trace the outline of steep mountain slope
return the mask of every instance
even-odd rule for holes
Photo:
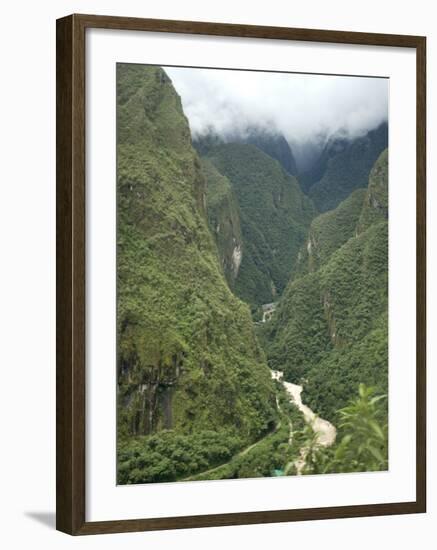
[[[271,157],[277,160],[288,173],[292,175],[296,175],[298,171],[293,153],[290,146],[285,138],[282,134],[260,130],[250,129],[242,142],[245,143],[254,145]]]
[[[212,131],[195,139],[193,144],[199,154],[203,156],[208,154],[210,150],[219,145],[230,143],[241,143],[254,145],[271,157],[277,160],[288,173],[292,175],[296,175],[298,171],[296,163],[291,147],[285,138],[281,133],[274,131],[267,131],[266,129],[254,127],[250,127],[241,132],[230,133],[224,136],[219,136],[216,132]]]
[[[368,187],[366,193],[364,204],[358,224],[357,230],[360,232],[364,231],[371,225],[379,221],[387,220],[388,216],[388,150],[386,149],[381,155],[371,173]]]
[[[231,289],[234,287],[235,280],[238,276],[243,250],[242,234],[240,224],[240,212],[237,200],[234,192],[228,179],[224,176],[220,174],[214,166],[207,158],[201,159],[202,170],[206,180],[206,189],[208,222],[212,233],[215,239],[222,267],[226,278]]]
[[[178,96],[165,72],[159,67],[117,64],[118,171],[117,176],[117,286],[119,479],[121,483],[173,479],[179,475],[181,464],[194,471],[208,463],[184,459],[196,443],[202,448],[201,438],[212,430],[221,434],[217,443],[226,449],[226,434],[233,436],[231,446],[253,440],[270,428],[276,416],[274,390],[264,356],[254,335],[249,309],[231,293],[220,268],[216,248],[207,224],[205,209],[205,183],[198,157],[191,145],[190,131]],[[144,471],[129,466],[136,455],[136,446],[146,445],[149,439],[137,440],[135,436],[154,434],[154,451],[149,453]],[[162,429],[171,429],[182,437],[177,456],[170,453],[171,440]]]
[[[336,209],[327,212],[318,216],[313,220],[309,229],[307,238],[299,253],[294,273],[294,278],[299,274],[305,274],[309,272],[316,271],[320,266],[324,264],[332,253],[350,239],[357,232],[357,224],[362,214],[364,199],[367,193],[365,189],[358,189],[351,194],[347,199],[338,205]]]
[[[309,224],[315,214],[315,210],[310,200],[302,193],[296,180],[285,171],[278,162],[253,145],[232,143],[218,146],[209,151],[207,158],[230,182],[237,198],[240,210],[240,219],[243,241],[241,266],[235,282],[235,293],[253,306],[273,301],[284,289],[296,260],[299,249],[305,238]]]
[[[324,212],[333,209],[353,191],[358,188],[362,188],[367,186],[370,171],[381,152],[388,146],[388,128],[387,123],[383,123],[377,128],[369,132],[364,136],[350,141],[342,139],[334,139],[327,144],[320,160],[314,170],[318,175],[322,174],[319,180],[309,186],[304,175],[301,179],[304,188],[308,189],[309,195],[320,212]]]
[[[311,230],[322,229],[318,236],[325,238],[319,242],[311,241],[305,268],[289,283],[269,328],[268,360],[271,368],[282,368],[290,381],[304,380],[305,401],[326,418],[333,419],[335,411],[346,404],[351,395],[355,393],[360,382],[377,386],[383,393],[387,388],[387,370],[388,252],[388,224],[385,210],[381,216],[383,197],[387,197],[388,156],[386,151],[381,154],[370,175],[369,186],[362,203],[361,213],[356,210],[361,197],[357,192],[335,210],[314,220]],[[332,222],[342,220],[348,223],[339,224],[339,235],[331,230]]]
[[[322,178],[327,168],[328,163],[330,159],[345,150],[350,143],[349,139],[336,135],[326,141],[325,145],[320,147],[318,152],[313,153],[312,160],[306,170],[302,171],[298,174],[299,183],[303,191],[308,194],[312,186]],[[319,136],[319,138],[322,143],[326,140],[326,136]],[[312,148],[316,149],[315,144]]]

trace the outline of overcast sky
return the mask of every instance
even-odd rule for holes
[[[281,131],[290,142],[307,142],[342,130],[353,136],[360,135],[375,127],[388,117],[388,79],[275,73],[207,69],[165,68],[182,100],[185,113],[189,119],[191,130],[194,136],[205,133],[209,127],[223,135],[256,125]]]

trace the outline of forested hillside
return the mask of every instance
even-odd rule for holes
[[[332,253],[356,234],[358,221],[362,215],[364,199],[366,193],[366,189],[359,189],[355,191],[335,209],[327,212],[318,216],[313,220],[309,229],[307,238],[300,250],[293,275],[295,277],[301,274],[316,271],[320,266],[324,264]]]
[[[231,293],[222,273],[214,241],[209,231],[205,209],[206,195],[205,182],[198,157],[191,144],[190,132],[179,98],[164,71],[159,67],[119,64],[117,68],[117,210],[118,214],[117,243],[118,423],[119,482],[126,483],[176,479],[186,473],[192,473],[217,462],[271,429],[277,415],[274,388],[264,357],[253,331],[249,308]]]
[[[357,140],[332,137],[307,172],[296,177],[297,166],[291,149],[283,135],[252,126],[230,138],[210,132],[192,142],[190,128],[179,96],[166,72],[157,66],[117,64],[117,480],[120,484],[379,470],[388,466],[387,408],[385,397],[388,387],[388,177],[387,124],[383,124]]]
[[[249,127],[243,131],[230,133],[222,136],[211,130],[203,135],[195,137],[193,144],[200,155],[205,156],[215,147],[226,144],[238,143],[255,145],[259,149],[274,159],[278,161],[287,172],[292,175],[296,175],[298,171],[295,158],[291,148],[285,137],[279,132],[273,130],[268,132],[266,129],[255,127]]]
[[[387,150],[381,154],[371,173],[368,190],[363,193],[356,192],[333,211],[320,216],[313,221],[305,249],[306,255],[301,257],[301,269],[289,283],[273,320],[268,328],[270,345],[267,352],[271,368],[282,368],[287,378],[294,381],[304,381],[305,401],[328,419],[333,419],[337,409],[345,405],[361,381],[382,391],[387,391],[387,353],[388,268],[387,177]]]
[[[356,231],[362,232],[375,223],[381,221],[386,221],[388,218],[388,150],[385,150],[381,155],[379,160],[372,171],[368,187],[366,191],[365,200]]]
[[[370,131],[364,136],[350,140],[334,138],[328,142],[318,162],[312,170],[313,173],[300,176],[303,185],[319,211],[323,212],[333,209],[356,189],[366,187],[371,169],[380,154],[388,145],[388,128],[387,123],[383,123],[377,128]],[[321,178],[312,182],[312,178]]]
[[[288,173],[292,175],[296,175],[298,170],[293,153],[289,144],[283,135],[279,133],[272,132],[252,128],[248,130],[246,137],[242,141],[245,143],[254,145],[271,157],[277,160]]]
[[[204,157],[201,161],[202,168],[206,181],[206,197],[208,221],[211,231],[215,239],[220,260],[225,276],[231,289],[234,289],[234,284],[239,272],[243,250],[243,242],[240,221],[240,210],[236,196],[228,179],[219,173],[213,164]]]
[[[316,213],[312,203],[301,191],[296,179],[288,174],[278,162],[253,145],[232,143],[217,146],[211,149],[206,157],[222,175],[228,179],[237,198],[240,212],[240,222],[243,240],[241,265],[235,283],[235,291],[238,296],[253,306],[273,301],[281,294],[287,283],[292,269],[295,263],[299,249],[305,238],[308,226]]]

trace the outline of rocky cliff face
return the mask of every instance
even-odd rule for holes
[[[304,240],[309,224],[315,213],[314,205],[301,191],[295,177],[287,173],[277,161],[254,145],[235,143],[230,143],[211,148],[205,158],[214,166],[217,171],[229,181],[238,202],[242,237],[242,246],[233,251],[241,264],[233,287],[237,295],[254,307],[274,301],[282,292],[286,285],[295,262],[300,247]],[[229,250],[234,246],[232,240]]]
[[[265,360],[253,332],[249,309],[232,294],[225,280],[206,218],[206,184],[200,161],[192,146],[189,128],[178,96],[165,72],[161,68],[138,65],[118,64],[117,69],[117,214],[117,324],[118,346],[118,417],[119,437],[123,439],[171,429],[184,434],[199,433],[203,430],[237,430],[242,441],[252,440],[265,431],[276,414],[273,387]],[[231,269],[238,273],[238,254],[234,249]],[[239,229],[235,226],[235,238],[239,240]]]
[[[206,179],[207,187],[207,205],[208,221],[211,232],[215,239],[220,261],[226,278],[231,289],[233,289],[235,281],[238,276],[243,254],[243,244],[241,227],[240,222],[240,211],[237,199],[229,181],[226,177],[220,174],[214,166],[208,159],[204,158],[202,161],[202,169]]]

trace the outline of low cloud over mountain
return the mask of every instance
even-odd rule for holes
[[[184,110],[188,117],[193,136],[197,137],[212,132],[224,136],[237,133],[244,133],[246,129],[255,126],[282,133],[293,147],[293,151],[304,161],[310,145],[317,146],[333,134],[340,133],[345,137],[357,137],[374,128],[388,118],[388,79],[378,78],[282,73],[270,73],[247,71],[167,67],[166,71],[182,99]]]

